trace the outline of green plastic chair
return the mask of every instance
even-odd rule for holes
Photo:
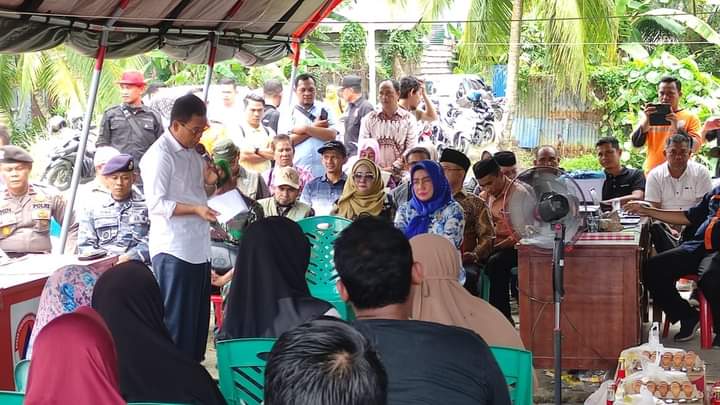
[[[14,368],[14,379],[16,390],[19,392],[26,392],[27,381],[30,365],[30,359],[24,359],[17,363]]]
[[[516,405],[532,404],[532,390],[533,378],[532,353],[528,351],[520,349],[507,347],[491,346],[490,349],[504,376],[508,385],[511,401]]]
[[[21,392],[0,391],[0,404],[5,405],[22,405],[24,400],[25,394]]]
[[[219,388],[229,405],[245,404],[250,405],[260,405],[264,398],[264,374],[267,355],[275,344],[275,339],[258,338],[256,339],[236,339],[217,342],[217,364],[219,375]]]
[[[306,278],[311,294],[315,297],[329,302],[336,308],[344,320],[350,320],[355,317],[348,304],[341,299],[336,287],[338,276],[333,260],[334,249],[333,245],[342,230],[349,226],[352,222],[344,218],[331,216],[317,216],[303,219],[297,222],[311,243],[311,255]]]

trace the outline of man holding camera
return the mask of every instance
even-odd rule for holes
[[[684,133],[692,138],[692,151],[696,152],[702,144],[702,138],[700,134],[701,125],[699,119],[688,110],[679,108],[679,101],[682,96],[681,83],[677,78],[666,76],[661,79],[658,86],[658,97],[660,104],[647,104],[644,109],[638,127],[632,135],[632,142],[635,147],[639,148],[647,144],[647,155],[644,166],[644,170],[646,174],[655,167],[665,162],[664,149],[667,138],[677,133]]]

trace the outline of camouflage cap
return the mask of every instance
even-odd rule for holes
[[[218,160],[225,160],[231,163],[237,157],[238,151],[236,146],[231,139],[222,139],[214,144],[212,151],[213,159]]]

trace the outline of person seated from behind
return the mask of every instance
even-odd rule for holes
[[[336,203],[334,208],[331,214],[352,220],[354,220],[363,215],[379,216],[391,222],[394,218],[394,211],[393,204],[389,196],[385,193],[380,169],[372,160],[362,158],[356,161],[351,170],[351,176],[346,182],[342,194]]]
[[[90,306],[92,293],[96,281],[103,271],[90,266],[74,265],[67,265],[56,270],[48,277],[42,291],[30,337],[27,346],[26,359],[31,359],[34,343],[38,335],[49,322],[63,314],[72,312],[81,306]]]
[[[115,266],[102,274],[96,284],[92,294],[92,306],[104,319],[113,337],[118,355],[119,385],[124,398],[129,402],[150,402],[199,403],[210,405],[222,405],[226,403],[216,384],[203,366],[189,358],[176,347],[164,322],[164,308],[161,290],[151,270],[137,260]]]
[[[535,154],[533,162],[534,167],[547,167],[560,168],[560,159],[559,155],[557,151],[554,146],[548,145],[544,145],[539,147],[535,150]]]
[[[294,221],[298,221],[304,218],[314,216],[314,210],[308,205],[299,200],[301,184],[298,172],[293,167],[285,166],[275,171],[274,179],[275,190],[272,197],[267,198],[257,201],[262,208],[266,217],[273,216],[277,216],[286,217]]]
[[[343,231],[335,243],[334,258],[339,277],[337,285],[342,299],[350,303],[356,315],[355,327],[368,338],[380,355],[388,374],[388,404],[490,404],[499,405],[510,404],[506,382],[488,346],[480,336],[466,329],[410,319],[412,311],[411,285],[422,282],[422,267],[414,262],[410,244],[404,234],[385,221],[372,217],[364,217],[357,220]]]
[[[276,337],[300,324],[324,315],[339,316],[338,312],[329,303],[311,296],[305,276],[309,264],[311,249],[309,242],[299,225],[287,218],[272,216],[264,219],[250,225],[243,238],[235,266],[233,279],[226,302],[225,317],[217,340],[224,340],[240,338]]]
[[[324,318],[306,323],[282,334],[272,348],[265,368],[264,405],[293,405],[302,404],[325,405],[385,405],[387,401],[387,375],[378,355],[365,337],[351,326],[339,320]]]
[[[596,152],[600,163],[604,170],[606,178],[603,184],[601,204],[608,208],[614,203],[622,205],[631,200],[641,200],[644,198],[645,182],[643,171],[625,167],[621,163],[620,159],[622,152],[618,140],[613,137],[604,137],[597,141],[596,146]]]
[[[64,314],[49,322],[38,336],[34,346],[34,353],[28,374],[27,387],[23,404],[30,405],[64,404],[83,405],[127,405],[126,400],[121,395],[118,383],[118,361],[112,336],[106,324],[98,313],[88,306],[84,306],[71,313]]]
[[[410,240],[414,260],[422,267],[423,279],[420,284],[412,287],[413,302],[412,319],[440,323],[447,325],[462,327],[473,331],[479,335],[490,345],[516,347],[525,350],[519,333],[500,311],[481,298],[475,297],[465,290],[458,280],[460,273],[459,253],[448,241],[436,235],[425,234],[414,237]]]
[[[112,255],[118,255],[118,264],[130,260],[138,260],[149,265],[150,259],[148,243],[149,219],[147,206],[143,197],[137,192],[133,190],[133,185],[136,179],[135,162],[130,154],[119,154],[108,161],[101,174],[105,177],[105,183],[109,188],[110,194],[99,194],[100,200],[91,203],[79,217],[78,247],[81,255],[90,253],[97,250],[103,250]]]
[[[706,193],[713,189],[709,170],[704,166],[691,160],[691,138],[684,134],[675,134],[667,139],[664,152],[666,162],[656,167],[649,172],[646,183],[645,198],[655,208],[671,210],[686,210],[698,204]],[[662,222],[657,221],[652,224],[651,229],[652,240],[658,253],[677,247],[679,243],[681,227],[672,227]],[[682,234],[684,240],[692,239],[695,229],[691,227],[686,227]]]
[[[426,160],[417,163],[411,168],[412,190],[412,199],[400,206],[395,217],[395,226],[399,229],[409,238],[419,234],[429,233],[441,235],[449,239],[459,250],[463,239],[465,224],[464,212],[462,206],[452,198],[452,191],[440,165],[433,161]]]
[[[325,169],[325,174],[310,181],[303,190],[301,197],[301,201],[311,206],[315,211],[317,215],[329,215],[335,203],[342,193],[348,176],[342,171],[342,167],[347,158],[347,153],[344,145],[338,141],[329,141],[316,151],[322,156],[322,164]]]
[[[290,137],[284,134],[274,136],[271,145],[274,157],[274,165],[262,174],[264,181],[268,186],[271,194],[275,194],[277,187],[276,181],[278,180],[277,174],[280,169],[284,167],[291,167],[298,173],[299,179],[299,192],[302,193],[304,186],[312,180],[313,176],[311,172],[298,166],[293,165],[294,153],[294,149]]]

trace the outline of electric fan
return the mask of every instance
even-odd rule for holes
[[[535,167],[519,174],[514,180],[504,200],[505,215],[517,239],[522,243],[540,248],[553,250],[552,264],[554,315],[554,331],[555,403],[561,405],[561,386],[562,358],[560,322],[561,318],[561,303],[564,295],[563,276],[565,248],[575,242],[584,228],[580,207],[581,201],[585,201],[582,190],[574,180],[562,170],[551,167]]]

